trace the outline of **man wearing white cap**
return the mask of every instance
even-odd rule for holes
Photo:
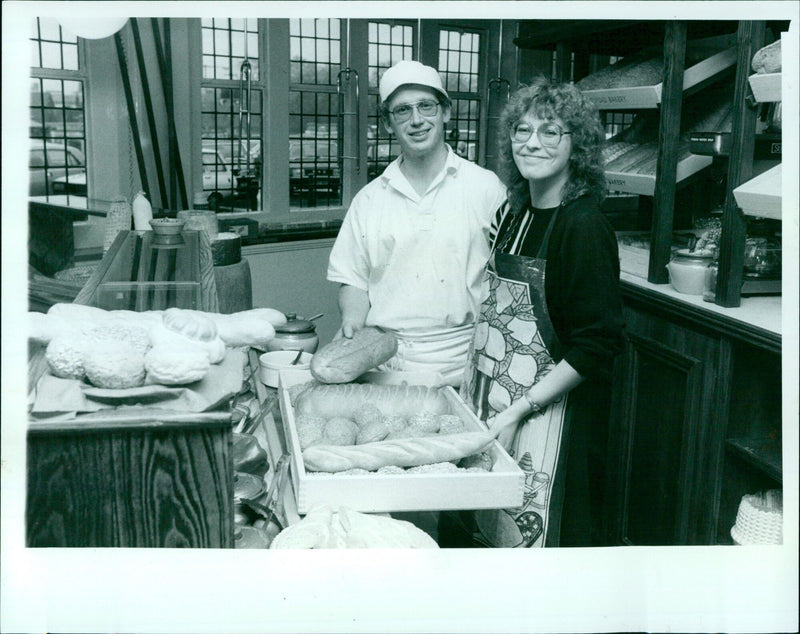
[[[472,330],[485,290],[484,268],[490,254],[488,235],[493,216],[506,197],[506,189],[495,174],[460,157],[445,143],[444,128],[451,115],[451,102],[435,69],[413,61],[402,61],[387,69],[380,81],[381,113],[385,128],[398,139],[401,155],[354,197],[330,256],[327,279],[340,284],[339,301],[343,321],[338,336],[350,337],[363,326],[378,326],[397,335],[399,343],[398,352],[380,370],[441,373],[448,383],[460,386]]]

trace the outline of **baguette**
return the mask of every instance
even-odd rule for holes
[[[372,404],[385,416],[399,416],[406,417],[423,412],[439,414],[450,413],[449,402],[439,388],[420,386],[396,385],[347,384],[345,385],[320,385],[309,388],[298,396],[296,402],[296,415],[319,416],[327,419],[337,417],[353,419],[356,411],[365,404]]]
[[[310,369],[313,377],[324,383],[348,383],[368,371],[387,361],[396,354],[398,346],[397,338],[392,334],[373,327],[365,327],[355,332],[352,338],[341,338],[333,341],[320,349],[312,358]]]
[[[465,432],[439,437],[433,436],[387,440],[352,446],[336,446],[316,445],[306,448],[303,452],[303,460],[306,470],[333,473],[357,468],[373,471],[388,466],[410,467],[456,460],[484,451],[492,442],[494,438],[487,432]]]

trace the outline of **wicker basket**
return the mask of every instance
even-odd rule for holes
[[[767,545],[782,544],[782,523],[783,519],[782,506],[782,492],[778,490],[772,490],[752,495],[744,495],[740,503],[735,524],[731,529],[731,535],[736,545]]]

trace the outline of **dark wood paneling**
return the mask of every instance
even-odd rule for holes
[[[233,547],[232,467],[229,429],[188,424],[182,429],[146,430],[111,430],[95,433],[30,434],[28,440],[27,545],[33,547]]]
[[[688,477],[692,471],[693,443],[687,442],[696,432],[694,421],[698,419],[703,374],[702,362],[698,359],[677,353],[656,341],[634,336],[630,338],[629,353],[631,357],[630,377],[632,405],[626,425],[628,438],[626,462],[627,481],[625,485],[622,536],[624,542],[639,545],[667,545],[684,542],[686,538],[687,498]]]
[[[782,402],[780,336],[774,345],[765,346],[762,337],[748,337],[748,333],[694,317],[691,308],[647,300],[636,294],[625,294],[625,317],[629,335],[625,351],[616,362],[609,445],[609,466],[607,489],[608,540],[614,544],[731,544],[730,533],[742,495],[780,487],[782,478],[781,447]]]
[[[625,308],[625,315],[629,333],[626,350],[618,365],[615,381],[614,414],[610,435],[609,522],[611,543],[628,543],[640,545],[660,545],[702,543],[712,529],[713,516],[707,493],[711,486],[709,471],[716,458],[706,452],[709,436],[723,432],[709,425],[718,404],[715,392],[721,356],[719,340],[678,326],[647,312]]]

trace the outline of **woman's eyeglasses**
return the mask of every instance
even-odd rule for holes
[[[397,123],[402,123],[408,120],[412,117],[413,110],[416,109],[419,114],[424,117],[432,117],[436,115],[440,104],[436,101],[432,100],[425,100],[411,104],[404,104],[397,107],[389,112],[394,118]]]
[[[535,131],[542,146],[549,147],[555,147],[559,145],[563,135],[571,134],[571,132],[563,130],[558,124],[548,122],[536,127],[526,123],[518,123],[513,126],[510,131],[510,137],[513,142],[520,143],[527,143]]]

